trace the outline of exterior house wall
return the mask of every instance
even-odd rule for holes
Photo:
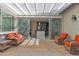
[[[74,39],[74,35],[79,34],[79,4],[75,4],[73,5],[69,8],[63,12],[62,27],[62,32],[66,32],[72,36],[73,36]],[[76,21],[73,21],[72,19],[72,15],[76,15],[77,18]]]

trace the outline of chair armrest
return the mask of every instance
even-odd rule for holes
[[[71,44],[72,47],[79,47],[79,42],[72,41]]]
[[[59,39],[59,37],[55,37],[53,38],[54,40]]]
[[[79,42],[72,41],[71,43],[74,44],[79,44]]]
[[[69,40],[65,39],[64,42],[66,41],[69,42],[74,42],[74,40]]]

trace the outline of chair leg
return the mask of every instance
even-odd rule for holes
[[[75,53],[75,50],[71,44],[70,51],[70,53],[73,54]]]
[[[63,45],[63,43],[61,39],[59,41],[58,39],[58,44],[61,45]]]

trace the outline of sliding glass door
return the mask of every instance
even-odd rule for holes
[[[59,35],[60,31],[61,21],[60,19],[53,19],[51,23],[52,23],[51,26],[51,36],[52,38]]]

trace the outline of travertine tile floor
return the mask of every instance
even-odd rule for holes
[[[60,46],[56,44],[52,41],[47,40],[49,41],[47,41],[46,39],[45,41],[41,41],[39,46],[29,46],[31,47],[24,46],[12,47],[9,49],[8,49],[5,51],[1,53],[0,54],[2,56],[71,56],[71,54],[67,51],[65,50],[64,46]]]

